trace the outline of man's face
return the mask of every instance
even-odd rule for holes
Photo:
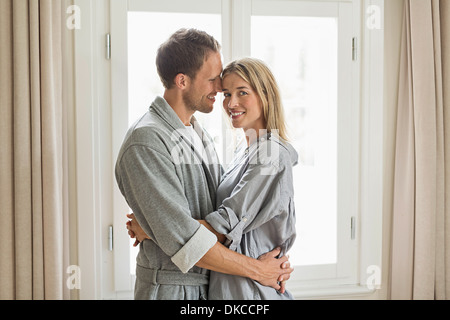
[[[220,53],[216,52],[213,52],[208,55],[206,60],[194,79],[191,79],[190,87],[183,95],[183,100],[186,106],[192,110],[204,113],[210,113],[213,109],[213,107],[217,93],[221,91],[221,80],[220,75],[222,71],[222,63]]]

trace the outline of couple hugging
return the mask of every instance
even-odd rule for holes
[[[284,287],[292,271],[286,253],[292,246],[295,238],[295,212],[293,198],[292,168],[297,162],[297,153],[287,141],[284,116],[278,87],[272,73],[264,63],[257,59],[247,58],[233,61],[222,70],[219,42],[205,32],[193,29],[181,29],[173,34],[158,50],[156,62],[158,73],[165,89],[163,97],[157,97],[148,110],[128,131],[118,156],[115,173],[118,185],[133,213],[127,223],[128,232],[140,247],[137,257],[135,299],[184,299],[188,300],[211,299],[229,300],[234,299],[294,299]],[[234,128],[242,128],[246,138],[226,172],[220,164],[210,138],[193,116],[195,112],[211,113],[218,91],[224,94],[223,107]],[[179,153],[194,158],[198,161],[180,161]]]

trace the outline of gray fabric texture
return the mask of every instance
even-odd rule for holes
[[[292,247],[296,236],[295,225],[295,211],[293,199],[294,195],[292,169],[297,163],[298,155],[291,145],[281,141],[269,133],[263,136],[249,147],[239,153],[224,175],[217,191],[217,209],[206,217],[207,222],[211,224],[213,228],[227,237],[226,244],[231,249],[250,257],[256,258],[278,247],[282,248],[281,257]],[[265,299],[293,299],[292,295],[288,292],[281,294],[272,288],[263,286],[251,279],[219,273],[211,272],[210,276],[209,299],[250,299],[254,300]]]
[[[200,155],[194,151],[191,142],[185,138],[186,128],[174,111],[163,98],[157,97],[150,107],[148,112],[129,129],[119,153],[116,165],[116,178],[118,185],[128,204],[133,211],[139,224],[152,239],[141,242],[136,265],[149,269],[208,275],[210,271],[194,266],[204,254],[215,245],[217,237],[197,222],[215,209],[216,191],[223,171],[209,137],[203,131],[193,116],[192,124],[204,143],[206,154]],[[151,288],[142,290],[148,283],[137,275],[135,294],[135,299],[191,299],[197,296],[203,286],[155,285]]]

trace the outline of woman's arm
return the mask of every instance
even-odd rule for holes
[[[277,167],[271,163],[261,165],[249,165],[249,166],[232,192],[230,196],[223,200],[222,204],[218,206],[217,210],[207,215],[205,219],[217,232],[225,235],[226,239],[225,245],[234,250],[238,247],[244,234],[258,228],[275,217],[281,215],[287,210],[291,194],[288,191],[289,179],[290,175],[288,166],[281,166]],[[274,243],[274,246],[282,245],[282,243]],[[273,174],[265,174],[270,171]],[[289,233],[284,236],[290,236]]]
[[[207,229],[215,234],[219,242],[223,244],[224,243],[226,239],[225,235],[222,234],[218,232],[205,220],[198,220],[201,224],[205,226]]]
[[[136,239],[134,244],[132,245],[135,247],[141,242],[147,239],[151,239],[140,226],[135,217],[133,213],[129,214],[127,214],[127,217],[131,220],[128,220],[126,224],[129,236],[134,239],[135,238]]]
[[[147,239],[151,239],[140,226],[135,217],[133,213],[129,214],[126,216],[130,219],[126,224],[128,231],[129,236],[134,239],[135,238],[136,240],[134,244],[132,245],[136,247],[139,243]],[[198,220],[200,224],[204,225],[207,229],[215,234],[217,238],[220,243],[224,243],[226,239],[224,235],[219,233],[215,230],[212,227],[209,223],[204,220]]]

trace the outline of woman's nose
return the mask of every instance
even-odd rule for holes
[[[238,105],[238,99],[233,95],[231,95],[228,102],[228,107],[231,108],[236,108]]]

